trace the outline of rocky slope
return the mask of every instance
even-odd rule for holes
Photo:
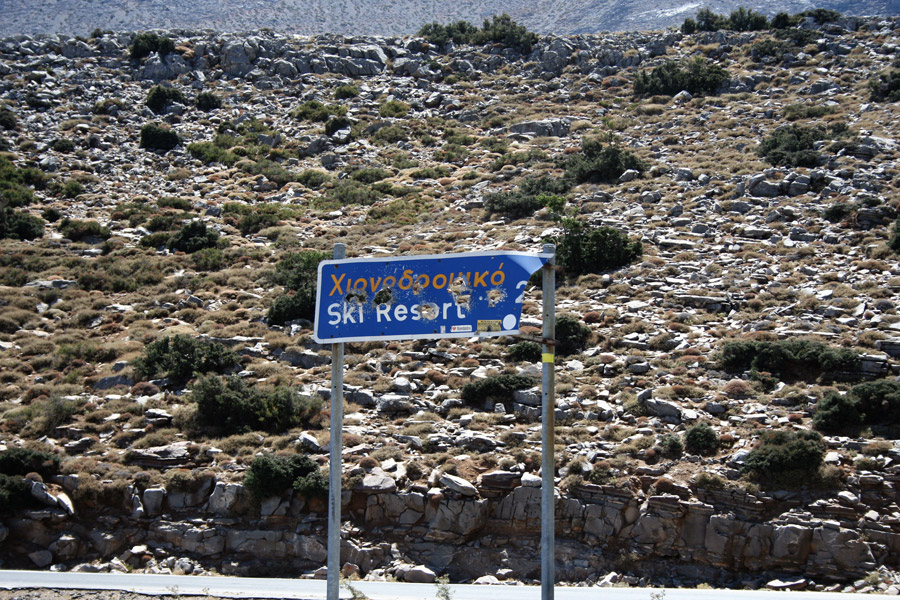
[[[62,457],[61,475],[26,480],[41,507],[5,513],[0,528],[4,566],[320,576],[324,553],[323,502],[293,490],[254,501],[243,480],[255,455],[306,453],[326,465],[328,441],[321,417],[294,429],[219,435],[194,427],[195,396],[171,378],[143,382],[136,361],[152,341],[176,334],[223,343],[241,356],[236,375],[250,387],[289,384],[314,397],[329,397],[330,352],[312,341],[307,320],[271,325],[266,312],[284,290],[279,267],[289,254],[346,243],[350,257],[505,249],[536,251],[562,227],[546,207],[519,218],[488,213],[484,204],[542,177],[560,181],[586,136],[634,154],[646,166],[606,183],[581,183],[564,193],[568,212],[594,225],[611,225],[643,243],[643,257],[617,270],[560,278],[557,311],[587,325],[591,337],[557,363],[558,576],[576,584],[648,583],[892,590],[900,554],[895,429],[876,422],[844,436],[828,435],[815,477],[779,485],[745,467],[765,431],[807,432],[829,392],[846,392],[862,381],[893,382],[898,374],[900,265],[887,245],[897,213],[896,103],[872,101],[867,84],[893,62],[900,22],[894,19],[847,19],[819,26],[807,21],[803,46],[771,58],[759,55],[774,33],[683,35],[671,32],[545,38],[527,55],[495,46],[438,49],[414,38],[294,37],[266,31],[243,36],[174,30],[175,53],[130,61],[126,51],[135,34],[105,34],[92,40],[21,36],[0,41],[0,98],[15,121],[1,135],[14,166],[36,166],[47,178],[23,213],[47,219],[44,235],[31,241],[2,240],[1,282],[2,446],[31,448]],[[347,349],[343,560],[347,574],[421,581],[445,572],[455,581],[533,581],[539,572],[539,393],[532,387],[501,400],[462,401],[463,385],[506,374],[535,375],[539,365],[510,352],[517,339],[490,339],[352,344]],[[769,344],[806,339],[860,357],[837,368],[819,364],[785,371],[730,364],[722,354],[729,341]],[[633,95],[636,75],[673,59],[707,57],[726,70],[727,79],[710,95]],[[846,123],[852,144],[816,142],[816,167],[773,167],[756,153],[757,144],[788,122],[833,130]],[[171,236],[193,221],[218,234],[222,251],[176,252]],[[181,141],[169,151],[142,148],[142,129],[152,122],[176,132]],[[678,451],[676,441],[701,422],[715,433],[711,447]],[[525,328],[540,328],[540,292],[530,287],[523,307]],[[152,111],[147,102],[159,82],[180,93]],[[223,106],[194,107],[201,91],[220,97]],[[332,113],[318,121],[312,99]]]
[[[772,16],[781,11],[795,13],[815,8],[826,8],[853,15],[897,15],[897,6],[888,0],[789,0],[774,2],[769,0],[697,2],[687,1],[677,4],[653,0],[637,3],[592,0],[511,2],[465,0],[453,3],[417,0],[405,2],[347,0],[327,2],[299,0],[226,0],[214,2],[199,0],[130,0],[112,3],[89,0],[45,0],[27,3],[5,0],[0,2],[4,17],[0,27],[0,36],[23,34],[62,34],[88,36],[95,28],[116,30],[186,28],[241,32],[267,28],[282,32],[306,35],[333,33],[348,35],[413,35],[426,23],[465,20],[477,25],[494,14],[508,13],[517,21],[540,33],[572,34],[663,29],[680,24],[704,6],[725,14],[741,6]]]

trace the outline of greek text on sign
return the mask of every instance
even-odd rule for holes
[[[518,252],[476,252],[457,254],[335,260],[324,261],[319,264],[314,338],[319,343],[330,343],[384,339],[415,339],[510,335],[518,333],[525,288],[529,278],[553,255]]]

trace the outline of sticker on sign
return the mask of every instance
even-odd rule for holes
[[[553,255],[521,252],[476,252],[470,253],[383,258],[330,260],[319,263],[314,339],[320,343],[330,343],[373,340],[512,335],[518,332],[525,290],[530,276],[544,265]]]

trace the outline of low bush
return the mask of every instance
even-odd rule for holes
[[[47,452],[23,448],[11,448],[0,453],[0,474],[9,475],[18,475],[23,476],[33,472],[46,479],[59,473],[60,457]]]
[[[798,166],[817,167],[822,161],[821,154],[814,149],[817,142],[830,138],[828,131],[824,128],[817,126],[792,125],[780,127],[762,141],[757,148],[756,153],[772,165],[794,167]]]
[[[225,257],[223,251],[217,248],[206,248],[195,252],[192,256],[192,260],[197,271],[219,271],[225,264]]]
[[[353,98],[359,96],[360,92],[359,88],[355,85],[349,84],[338,86],[335,90],[334,95],[336,99],[348,99]]]
[[[854,206],[845,202],[836,202],[823,211],[823,218],[833,223],[840,223],[854,213]]]
[[[0,473],[0,516],[9,516],[21,510],[37,507],[38,503],[31,493],[31,483],[19,476],[8,476]]]
[[[141,128],[140,135],[140,147],[152,150],[162,150],[167,151],[172,149],[179,145],[181,141],[177,133],[169,128],[153,123],[148,123]]]
[[[267,319],[270,324],[281,325],[288,321],[299,319],[314,320],[318,264],[323,260],[330,258],[329,253],[313,251],[305,251],[297,253],[287,253],[276,266],[275,278],[278,283],[291,293],[280,296],[274,300],[268,312]]]
[[[376,202],[382,198],[382,194],[370,186],[351,179],[347,179],[336,182],[325,194],[325,199],[326,203],[332,204],[342,207],[354,205],[368,206]]]
[[[352,123],[350,119],[346,117],[332,117],[325,123],[325,134],[328,136],[332,136],[338,131],[349,128],[351,127]]]
[[[229,150],[219,146],[212,142],[195,142],[188,144],[187,149],[188,153],[193,157],[207,164],[218,162],[227,165],[232,165],[238,161],[240,157]]]
[[[557,342],[556,351],[559,355],[564,356],[579,353],[584,349],[591,337],[591,329],[572,316],[564,315],[557,318],[556,325],[556,340]]]
[[[189,254],[200,250],[204,248],[216,247],[219,240],[219,236],[217,232],[209,228],[201,221],[194,220],[183,226],[176,234],[172,236],[167,245],[171,249],[177,251],[182,251]]]
[[[511,192],[501,192],[490,194],[485,198],[484,207],[487,216],[490,217],[497,214],[514,219],[524,218],[530,216],[537,210],[543,207],[543,201],[537,196],[517,191]]]
[[[709,7],[702,8],[695,17],[686,19],[681,28],[683,33],[690,34],[700,31],[716,31],[721,30],[742,31],[759,31],[768,29],[769,25],[768,19],[763,15],[751,9],[747,9],[741,6],[731,12],[729,16],[715,14]]]
[[[156,114],[162,113],[167,105],[173,103],[187,104],[188,102],[183,93],[177,89],[159,85],[155,85],[149,92],[146,101],[146,105]]]
[[[138,33],[129,47],[129,55],[132,60],[140,60],[150,55],[151,52],[156,52],[162,57],[175,51],[175,44],[170,38],[153,33],[145,33]]]
[[[619,268],[632,262],[643,255],[643,246],[639,240],[632,241],[622,232],[614,228],[605,226],[596,227],[572,218],[567,218],[562,220],[563,234],[555,240],[557,264],[563,268],[567,275],[574,276],[591,273],[600,273],[607,270]]]
[[[65,218],[60,222],[59,229],[61,234],[65,237],[73,241],[82,241],[88,238],[96,238],[104,240],[110,237],[110,230],[96,221],[82,221]]]
[[[425,38],[428,42],[438,47],[442,47],[451,41],[457,44],[472,44],[481,45],[491,43],[501,45],[506,48],[514,49],[524,54],[528,54],[539,39],[538,34],[528,31],[525,26],[519,25],[507,14],[503,13],[484,20],[481,29],[466,21],[462,20],[446,25],[442,25],[436,22],[424,25],[419,31],[418,35]]]
[[[390,100],[381,105],[378,112],[382,118],[401,118],[406,116],[410,110],[410,106],[407,104],[397,100]]]
[[[892,70],[881,74],[869,81],[869,87],[870,97],[873,102],[895,102],[900,101],[900,71],[896,70]]]
[[[184,335],[176,335],[154,341],[146,346],[142,354],[131,363],[137,379],[149,379],[159,377],[165,377],[176,383],[184,383],[196,373],[222,372],[232,368],[238,364],[238,355],[220,343],[201,340]]]
[[[196,105],[198,109],[207,112],[217,109],[222,107],[222,99],[214,93],[208,92],[200,92],[196,99]]]
[[[399,142],[408,140],[408,135],[405,129],[398,125],[388,125],[378,129],[372,137],[373,140],[384,144],[393,144]]]
[[[833,376],[842,371],[855,371],[859,365],[859,355],[850,349],[831,347],[822,343],[808,340],[756,341],[729,341],[722,347],[720,362],[722,368],[730,372],[752,370],[769,372],[787,380],[811,380],[823,375]]]
[[[893,226],[893,232],[890,240],[888,245],[893,252],[900,255],[900,217],[898,217]]]
[[[353,180],[368,184],[372,184],[392,176],[392,173],[384,169],[378,168],[363,168],[352,172],[350,175]]]
[[[296,178],[298,182],[310,189],[317,189],[319,188],[331,179],[327,173],[317,170],[309,169],[300,173]]]
[[[642,173],[645,169],[645,164],[632,153],[616,146],[608,145],[604,146],[598,139],[586,138],[582,142],[582,148],[581,153],[572,155],[564,164],[567,174],[579,183],[589,182],[596,183],[605,183],[614,182],[627,170],[635,170]]]
[[[702,423],[692,427],[686,431],[684,438],[684,447],[686,451],[692,454],[697,454],[705,456],[714,455],[718,450],[719,445],[718,436],[710,426],[704,423]]]
[[[778,487],[795,488],[815,479],[823,462],[825,445],[818,433],[807,431],[790,432],[781,430],[763,432],[758,444],[745,459],[742,471],[755,480],[768,487]]]
[[[74,142],[70,139],[64,138],[58,138],[52,142],[51,149],[57,152],[64,153],[70,153],[74,151],[76,147]]]
[[[727,71],[714,62],[702,57],[698,57],[690,60],[681,62],[672,60],[667,61],[649,71],[642,71],[637,74],[634,84],[634,93],[638,96],[661,95],[673,96],[682,91],[687,91],[693,95],[703,95],[715,93],[729,78]]]
[[[879,380],[855,385],[845,396],[834,392],[827,394],[819,404],[813,421],[815,428],[826,433],[857,433],[861,426],[894,429],[900,424],[900,381]]]
[[[44,221],[39,218],[0,204],[0,239],[32,240],[42,237],[44,232]]]
[[[345,116],[347,108],[337,105],[325,105],[318,101],[314,100],[310,100],[305,102],[291,111],[291,116],[299,120],[315,122],[326,122],[330,117],[335,116],[341,117]]]
[[[527,376],[504,374],[473,381],[464,385],[461,392],[461,399],[469,405],[491,409],[495,403],[503,403],[512,401],[512,393],[516,390],[532,387],[536,384],[535,380]]]
[[[265,228],[272,227],[279,223],[279,219],[278,215],[271,213],[255,212],[251,212],[242,216],[237,225],[237,227],[244,236],[256,233]]]
[[[657,446],[659,450],[659,454],[663,457],[669,459],[675,459],[680,457],[684,451],[684,444],[678,435],[671,434],[666,434],[659,439]]]
[[[219,435],[232,435],[252,431],[283,432],[302,424],[307,425],[321,411],[322,401],[316,397],[301,396],[295,389],[284,386],[249,386],[241,377],[233,376],[224,378],[211,374],[200,377],[191,388],[191,399],[198,405],[194,424],[201,430],[213,432]]]
[[[244,485],[258,501],[268,497],[279,495],[293,486],[296,481],[318,472],[319,468],[317,463],[307,456],[302,454],[282,455],[263,454],[253,459],[244,481]]]
[[[157,200],[157,206],[160,208],[171,208],[183,211],[188,211],[192,209],[191,201],[185,198],[169,196],[163,196]]]
[[[0,129],[9,130],[14,130],[17,125],[17,120],[15,114],[7,105],[0,104]]]
[[[507,359],[514,362],[538,362],[541,360],[542,350],[541,345],[537,343],[529,341],[521,341],[510,347],[507,353]]]

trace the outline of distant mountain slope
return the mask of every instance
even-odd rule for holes
[[[611,31],[660,29],[679,24],[705,5],[720,13],[728,13],[740,4],[769,15],[782,11],[793,13],[816,7],[835,9],[850,15],[879,15],[900,14],[900,0],[828,0],[821,2],[806,0],[715,0],[709,1],[695,0],[626,2],[621,0],[532,0],[528,1],[460,0],[453,2],[434,0],[140,0],[0,0],[0,36],[6,37],[18,34],[55,33],[86,35],[95,29],[136,30],[163,28],[210,29],[220,31],[241,31],[265,28],[300,34],[335,33],[346,34],[405,35],[415,33],[423,24],[434,21],[444,23],[464,19],[479,25],[484,18],[507,11],[518,22],[540,33],[572,34]]]

